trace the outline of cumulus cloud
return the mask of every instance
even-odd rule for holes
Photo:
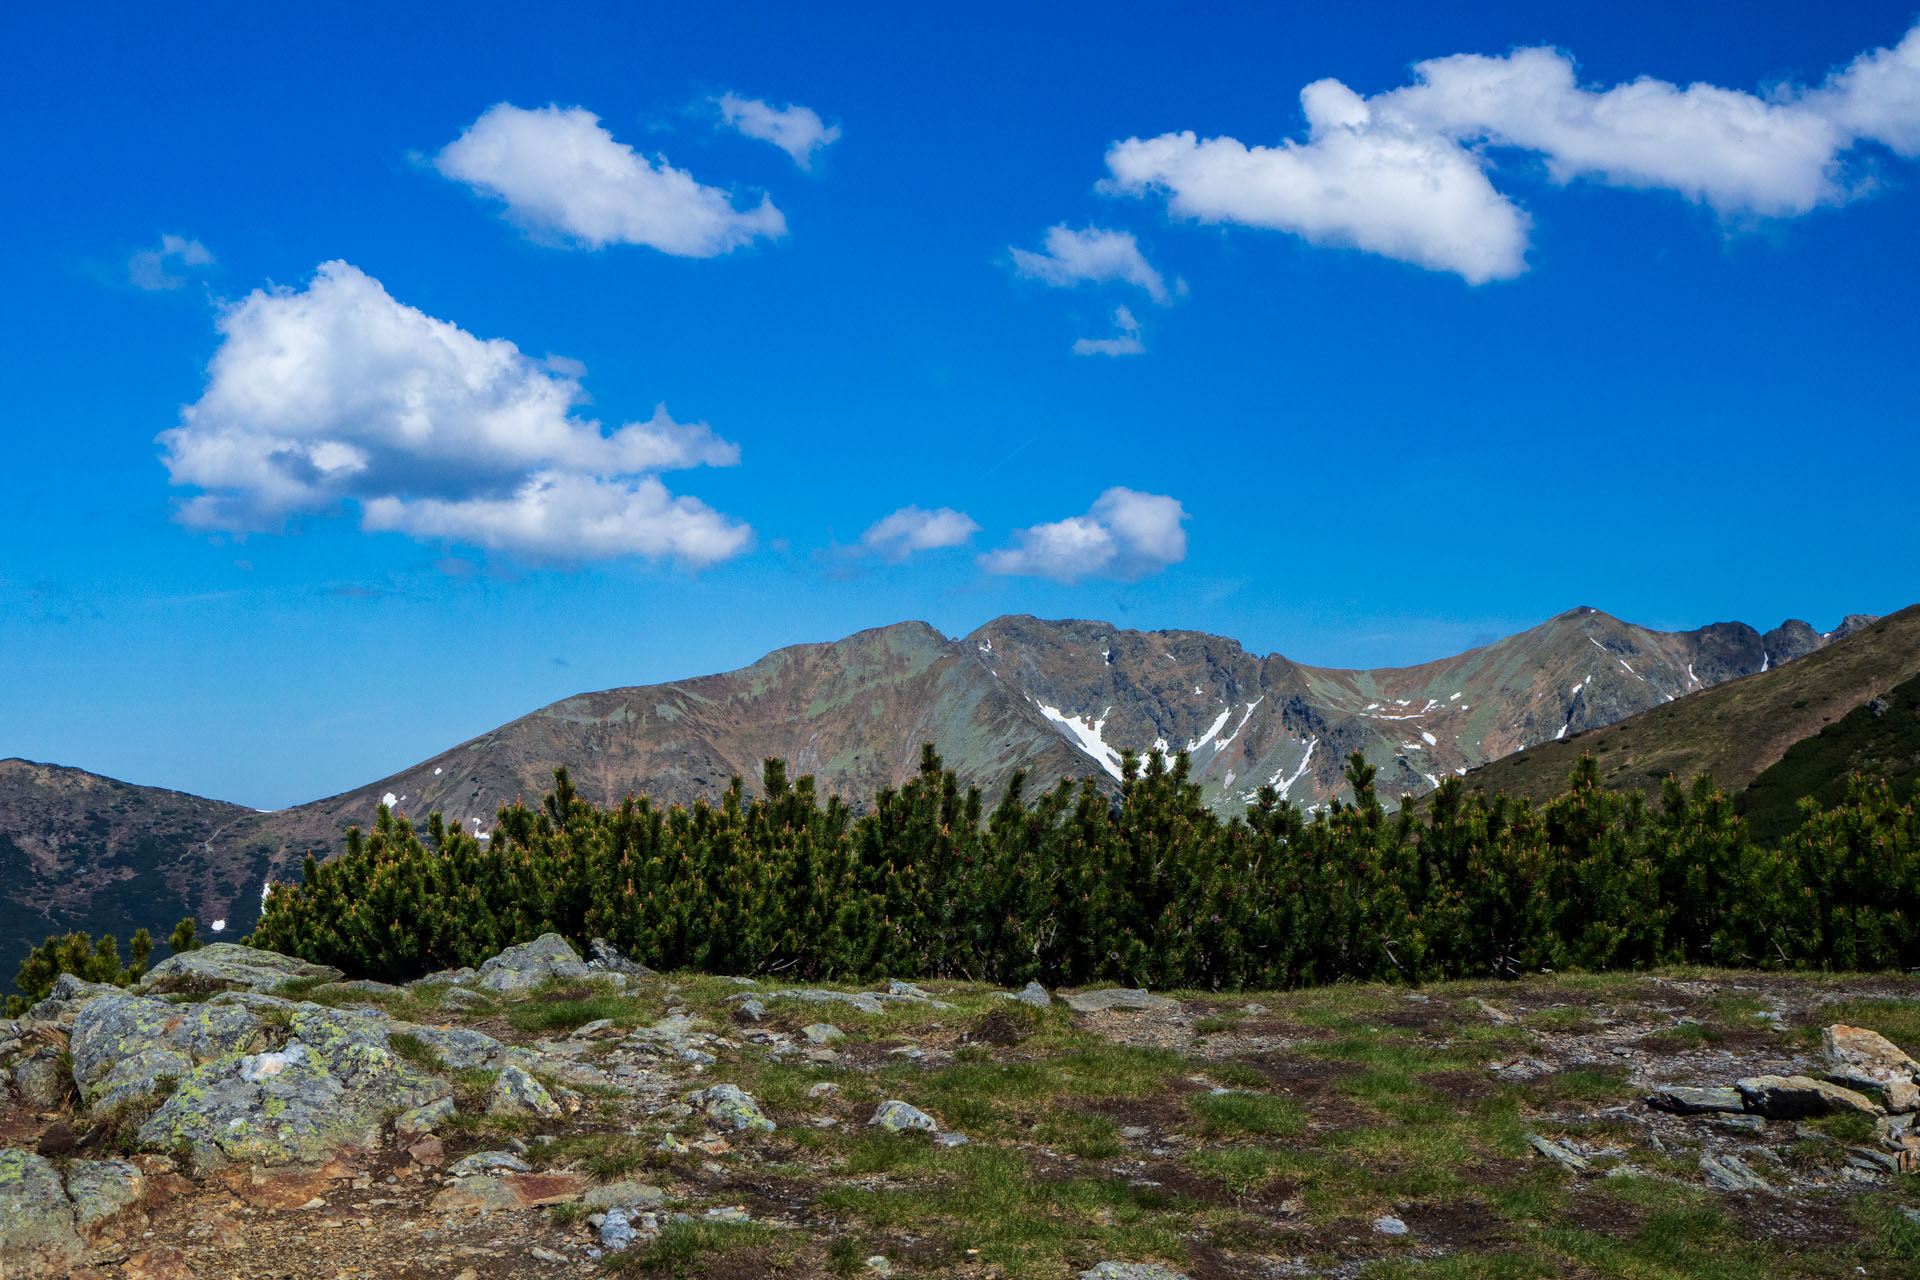
[[[980,565],[989,573],[1044,577],[1071,583],[1087,576],[1131,580],[1159,571],[1186,558],[1186,535],[1181,523],[1189,517],[1174,498],[1114,486],[1103,493],[1086,514],[1013,532],[1014,546],[992,550],[979,558]]]
[[[1078,338],[1073,345],[1073,353],[1077,355],[1095,355],[1118,356],[1141,354],[1146,350],[1140,339],[1140,325],[1127,306],[1115,307],[1113,320],[1118,332],[1115,336],[1103,339]]]
[[[786,152],[801,170],[810,170],[814,155],[839,139],[843,133],[839,125],[827,126],[812,109],[796,104],[777,107],[763,100],[746,98],[729,92],[712,99],[721,112],[722,123],[745,136],[770,143]]]
[[[1057,287],[1068,287],[1084,282],[1122,282],[1143,288],[1155,302],[1166,303],[1170,295],[1161,274],[1147,262],[1132,233],[1089,226],[1078,232],[1063,224],[1048,229],[1043,253],[1010,247],[1014,268],[1019,275]]]
[[[594,114],[580,107],[549,106],[528,110],[503,102],[490,108],[433,159],[434,167],[443,175],[504,203],[507,217],[531,237],[544,242],[598,248],[617,243],[646,245],[678,257],[712,257],[761,239],[785,235],[785,216],[763,195],[757,207],[739,208],[725,191],[702,184],[661,157],[644,158],[613,137]]]
[[[861,535],[861,545],[867,550],[897,564],[917,552],[963,545],[980,527],[964,513],[945,507],[928,512],[915,505],[900,509],[877,522]]]
[[[127,263],[128,279],[135,287],[149,291],[166,291],[180,288],[186,281],[185,269],[209,266],[215,261],[213,255],[196,239],[162,233],[159,249],[142,249],[131,254]]]
[[[1920,155],[1920,30],[1918,25],[1894,48],[1865,52],[1817,87],[1782,85],[1762,95],[1697,83],[1684,87],[1646,77],[1604,89],[1582,86],[1568,54],[1548,47],[1520,49],[1499,57],[1465,54],[1415,64],[1413,83],[1367,98],[1334,79],[1317,81],[1300,92],[1308,136],[1263,146],[1181,132],[1115,142],[1108,151],[1106,190],[1135,196],[1160,193],[1175,216],[1283,230],[1315,243],[1349,246],[1478,282],[1515,277],[1526,268],[1529,217],[1491,181],[1493,161],[1502,148],[1537,155],[1551,180],[1676,192],[1730,220],[1799,216],[1858,194],[1846,164],[1860,143],[1878,143],[1905,157]]]
[[[573,411],[585,398],[576,361],[531,359],[506,339],[483,339],[393,299],[379,282],[345,262],[323,263],[306,289],[258,290],[222,311],[217,324],[223,340],[210,365],[207,391],[159,438],[173,483],[202,490],[180,507],[179,517],[191,526],[240,532],[279,529],[291,515],[328,513],[357,502],[365,529],[482,546],[533,560],[572,560],[634,555],[708,565],[743,550],[751,530],[697,501],[669,494],[654,472],[738,462],[738,448],[701,424],[676,424],[661,406],[649,421],[628,423],[609,432]]]

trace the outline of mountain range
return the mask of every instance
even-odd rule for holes
[[[637,791],[680,805],[719,795],[737,774],[754,791],[763,759],[773,755],[859,806],[914,772],[922,743],[932,742],[961,779],[996,800],[1016,770],[1036,788],[1087,775],[1117,790],[1123,749],[1187,751],[1206,804],[1235,813],[1267,785],[1301,807],[1322,806],[1345,794],[1344,762],[1356,750],[1377,765],[1379,793],[1394,804],[1429,792],[1442,778],[1588,732],[1827,650],[1836,656],[1876,620],[1856,614],[1824,634],[1795,619],[1764,633],[1739,622],[1664,633],[1582,606],[1492,644],[1415,667],[1366,670],[1313,667],[1198,631],[1129,631],[1104,622],[1003,616],[956,640],[916,621],[861,632],[835,642],[786,647],[732,673],[571,696],[352,791],[271,813],[25,760],[0,761],[0,881],[12,886],[0,908],[0,973],[44,935],[73,928],[126,933],[191,914],[216,931],[250,929],[266,882],[294,874],[304,854],[336,851],[347,826],[370,824],[381,804],[420,817],[437,810],[470,832],[485,833],[500,805],[541,795],[564,765],[584,798],[610,805]]]

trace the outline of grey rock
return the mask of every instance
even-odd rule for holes
[[[0,1150],[0,1274],[65,1276],[79,1263],[83,1247],[76,1230],[74,1211],[55,1168],[45,1157],[17,1148]]]
[[[1149,1136],[1150,1130],[1147,1126],[1133,1125],[1120,1127],[1120,1136],[1127,1140],[1140,1140]]]
[[[1099,1263],[1079,1274],[1079,1280],[1189,1280],[1188,1276],[1157,1263],[1126,1263],[1109,1261]]]
[[[1716,1156],[1708,1154],[1700,1156],[1699,1167],[1711,1185],[1724,1191],[1771,1191],[1771,1185],[1735,1154]]]
[[[596,1019],[582,1025],[569,1034],[569,1040],[578,1041],[606,1038],[618,1035],[619,1031],[612,1019]]]
[[[1587,1172],[1590,1168],[1588,1161],[1563,1144],[1555,1142],[1538,1134],[1528,1133],[1525,1138],[1529,1145],[1540,1154],[1569,1172]]]
[[[80,1005],[89,1000],[106,996],[121,996],[127,994],[124,988],[109,984],[88,982],[70,973],[63,972],[55,977],[48,997],[36,1003],[26,1011],[25,1017],[27,1021],[69,1023],[72,1015]]]
[[[412,1141],[432,1132],[457,1114],[454,1100],[450,1095],[408,1110],[395,1119],[395,1131],[403,1140]]]
[[[624,1250],[631,1246],[637,1237],[626,1210],[622,1208],[612,1208],[607,1211],[599,1226],[599,1238],[603,1247],[610,1250]]]
[[[1646,1104],[1655,1109],[1681,1115],[1689,1115],[1720,1112],[1742,1112],[1746,1110],[1746,1099],[1739,1090],[1733,1088],[1676,1086],[1656,1090],[1645,1097]]]
[[[825,1096],[835,1096],[839,1094],[840,1088],[836,1083],[829,1081],[820,1081],[809,1087],[806,1094],[810,1098],[817,1098]]]
[[[968,1145],[970,1141],[966,1135],[956,1132],[937,1132],[934,1137],[934,1141],[937,1145],[948,1148],[955,1148]]]
[[[819,1045],[828,1044],[845,1038],[845,1033],[835,1026],[823,1023],[812,1023],[802,1029],[803,1036],[810,1043]]]
[[[1053,1002],[1052,997],[1045,987],[1036,981],[1031,981],[1017,992],[1008,992],[1000,993],[1007,998],[1037,1008],[1049,1008]]]
[[[747,1222],[751,1220],[750,1215],[743,1206],[720,1206],[706,1209],[704,1215],[707,1220],[722,1222]]]
[[[1893,1174],[1902,1172],[1899,1158],[1896,1154],[1862,1147],[1849,1147],[1847,1151],[1848,1162],[1869,1172]]]
[[[1241,1011],[1250,1015],[1257,1016],[1269,1014],[1268,1006],[1256,1002],[1243,1005]],[[1419,997],[1420,1001],[1425,1002],[1426,997]],[[1410,996],[1409,1000],[1415,998]]]
[[[318,1163],[341,1148],[366,1148],[376,1145],[386,1117],[445,1096],[447,1085],[398,1058],[389,1048],[384,1018],[301,1003],[291,1008],[284,1031],[288,1037],[283,1047],[248,1052],[244,1046],[194,1067],[140,1129],[141,1140],[162,1147],[188,1146],[197,1166],[218,1167],[231,1162],[276,1165]],[[252,1016],[241,1006],[201,1006],[214,1011]]]
[[[488,997],[465,987],[454,986],[441,993],[440,1004],[444,1007],[455,1009],[468,1009],[489,1004]]]
[[[1166,997],[1153,995],[1144,989],[1121,989],[1115,988],[1063,995],[1062,999],[1074,1012],[1091,1013],[1118,1010],[1170,1010],[1178,1007],[1177,1002]]]
[[[530,1172],[532,1166],[511,1151],[490,1150],[473,1153],[460,1159],[449,1167],[448,1172],[451,1176],[462,1177],[499,1172],[520,1173]]]
[[[404,1022],[392,1022],[391,1032],[412,1036],[434,1052],[449,1068],[457,1070],[497,1068],[506,1059],[507,1047],[491,1036],[467,1028],[431,1026]]]
[[[736,1131],[750,1130],[771,1132],[777,1128],[774,1122],[767,1118],[756,1100],[737,1086],[729,1083],[722,1083],[687,1094],[689,1101],[701,1107],[712,1121],[729,1126]]]
[[[863,1266],[868,1272],[876,1276],[887,1277],[893,1274],[892,1262],[883,1255],[871,1255],[865,1259]]]
[[[1507,1061],[1497,1061],[1489,1064],[1488,1069],[1499,1078],[1511,1082],[1526,1082],[1552,1073],[1554,1069],[1550,1064],[1532,1056],[1523,1056]]]
[[[434,972],[414,980],[407,985],[414,989],[441,984],[468,984],[478,977],[478,972],[470,966]]]
[[[868,1122],[869,1126],[877,1126],[889,1132],[902,1132],[910,1129],[931,1132],[939,1131],[939,1126],[933,1117],[918,1108],[899,1100],[888,1100],[882,1103]]]
[[[1849,1110],[1876,1117],[1884,1113],[1882,1108],[1857,1092],[1837,1085],[1803,1076],[1764,1075],[1737,1080],[1736,1086],[1745,1101],[1747,1110],[1775,1119],[1789,1119]]]
[[[1374,1230],[1379,1233],[1392,1236],[1403,1236],[1408,1234],[1409,1229],[1406,1223],[1398,1217],[1388,1215],[1377,1218],[1373,1221]]]
[[[61,1071],[59,1052],[50,1046],[43,1046],[17,1058],[11,1074],[13,1086],[23,1103],[30,1109],[43,1112],[56,1110],[66,1098],[69,1083]]]
[[[589,946],[588,968],[600,972],[618,973],[633,978],[642,978],[656,976],[654,971],[643,964],[624,955],[611,943],[602,938],[593,938]]]
[[[866,1013],[880,1013],[888,1003],[909,1003],[927,1008],[952,1009],[954,1005],[921,995],[913,995],[893,992],[845,992],[808,988],[789,988],[762,993],[763,1000],[794,1000],[815,1003],[840,1002]],[[752,997],[743,994],[729,997],[729,1001],[741,1001]]]
[[[97,1107],[152,1093],[164,1076],[181,1081],[201,1065],[250,1048],[260,1036],[258,1017],[244,1006],[229,1004],[172,1005],[160,1000],[123,993],[87,1002],[76,1015],[70,1040],[75,1080],[84,1101]]]
[[[1498,1025],[1509,1025],[1515,1022],[1515,1017],[1501,1010],[1479,997],[1473,997],[1471,1003]]]
[[[761,1021],[766,1017],[767,1011],[765,1004],[757,998],[749,998],[738,1002],[736,1009],[737,1015],[752,1021]]]
[[[73,1206],[76,1229],[83,1233],[90,1232],[139,1200],[147,1190],[146,1178],[137,1166],[122,1160],[84,1160],[74,1162],[67,1172],[66,1192]]]
[[[481,963],[477,985],[484,990],[504,994],[523,993],[553,979],[583,980],[594,976],[568,942],[558,933],[547,933],[530,942],[508,948]]]
[[[519,1066],[510,1064],[500,1071],[489,1094],[488,1114],[529,1116],[546,1119],[559,1118],[563,1109],[545,1086]]]
[[[589,1210],[628,1210],[657,1208],[665,1202],[665,1194],[661,1189],[650,1184],[634,1181],[620,1181],[590,1188],[581,1202]]]
[[[345,976],[341,970],[277,953],[231,943],[212,943],[191,951],[177,953],[152,968],[142,979],[139,990],[150,993],[240,990],[267,992],[291,980],[337,981]]]

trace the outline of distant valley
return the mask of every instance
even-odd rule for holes
[[[1192,631],[1139,632],[1101,622],[1002,617],[954,640],[921,623],[901,623],[826,643],[785,647],[738,671],[663,684],[584,693],[540,709],[399,772],[341,794],[273,813],[106,779],[69,767],[0,760],[0,876],[11,888],[0,910],[0,977],[42,936],[74,927],[124,933],[190,914],[238,934],[252,927],[265,881],[294,875],[304,854],[334,852],[347,826],[370,824],[381,802],[419,818],[434,810],[471,832],[485,832],[499,806],[542,794],[563,764],[586,799],[613,804],[632,791],[683,804],[718,795],[737,774],[754,790],[763,758],[777,755],[858,806],[913,773],[922,743],[932,742],[961,779],[997,799],[1016,770],[1036,789],[1088,775],[1117,790],[1122,749],[1186,751],[1208,806],[1237,813],[1266,785],[1305,808],[1343,796],[1345,758],[1358,750],[1378,767],[1380,794],[1394,804],[1515,753],[1563,742],[1746,677],[1775,672],[1810,655],[1838,657],[1887,624],[1853,615],[1827,633],[1795,620],[1763,633],[1740,622],[1662,633],[1579,607],[1502,641],[1419,666],[1373,670],[1321,668],[1249,653],[1234,640]],[[1893,660],[1882,653],[1847,667],[1863,689]],[[1540,757],[1563,779],[1576,753],[1565,746]]]

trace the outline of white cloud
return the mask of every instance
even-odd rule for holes
[[[810,170],[815,153],[829,146],[843,136],[839,125],[827,126],[812,109],[795,104],[778,108],[762,100],[745,98],[729,92],[712,99],[721,112],[722,122],[745,136],[768,142],[785,151],[802,170]]]
[[[1520,49],[1499,57],[1464,54],[1416,64],[1412,84],[1367,98],[1331,78],[1310,84],[1301,93],[1308,137],[1252,148],[1231,137],[1200,140],[1191,131],[1116,142],[1108,150],[1106,190],[1135,195],[1162,193],[1175,216],[1283,230],[1315,243],[1350,246],[1480,283],[1523,273],[1530,220],[1489,178],[1496,148],[1538,154],[1550,179],[1674,191],[1731,219],[1797,216],[1850,198],[1859,191],[1845,169],[1850,152],[1862,142],[1877,142],[1904,156],[1920,156],[1920,29],[1918,25],[1895,48],[1865,52],[1818,87],[1782,86],[1762,95],[1698,84],[1683,87],[1646,77],[1605,89],[1580,86],[1569,55],[1547,48]]]
[[[1096,355],[1117,356],[1141,354],[1146,350],[1140,339],[1140,325],[1128,308],[1119,305],[1112,314],[1118,333],[1115,337],[1103,339],[1078,338],[1073,345],[1073,353],[1077,355]]]
[[[980,527],[964,513],[948,508],[926,511],[914,505],[895,511],[866,530],[861,537],[862,547],[890,561],[899,562],[917,552],[963,545]]]
[[[150,291],[176,290],[185,283],[186,276],[169,268],[188,268],[209,266],[215,261],[213,255],[196,239],[162,233],[158,249],[139,250],[130,255],[127,266],[129,280],[135,287]]]
[[[743,550],[751,530],[693,499],[670,496],[653,472],[738,462],[738,448],[701,424],[677,424],[664,411],[609,432],[572,412],[585,398],[577,361],[531,359],[507,339],[484,339],[394,300],[378,282],[345,262],[329,262],[304,290],[258,290],[223,310],[217,325],[223,337],[201,400],[182,409],[180,425],[159,437],[173,483],[203,490],[183,504],[179,518],[194,526],[239,531],[272,530],[294,515],[328,513],[357,501],[365,528],[475,544],[537,561],[636,555],[707,565]]]
[[[1014,546],[993,550],[978,559],[989,573],[1046,577],[1067,583],[1094,576],[1127,580],[1159,571],[1186,558],[1186,535],[1181,523],[1188,517],[1178,501],[1170,497],[1115,487],[1104,492],[1085,515],[1014,531]]]
[[[551,106],[528,110],[503,102],[490,108],[433,159],[438,172],[505,203],[507,216],[530,236],[543,241],[597,248],[616,243],[643,244],[680,257],[711,257],[743,246],[760,237],[777,238],[785,234],[785,218],[764,194],[756,207],[739,209],[725,191],[702,184],[661,157],[644,158],[616,139],[585,108]]]
[[[1166,303],[1169,296],[1163,277],[1145,259],[1132,233],[1093,227],[1076,232],[1063,223],[1047,230],[1044,252],[1038,253],[1014,247],[1010,249],[1016,273],[1056,287],[1068,287],[1084,282],[1121,282],[1135,285],[1147,291],[1156,302]]]

